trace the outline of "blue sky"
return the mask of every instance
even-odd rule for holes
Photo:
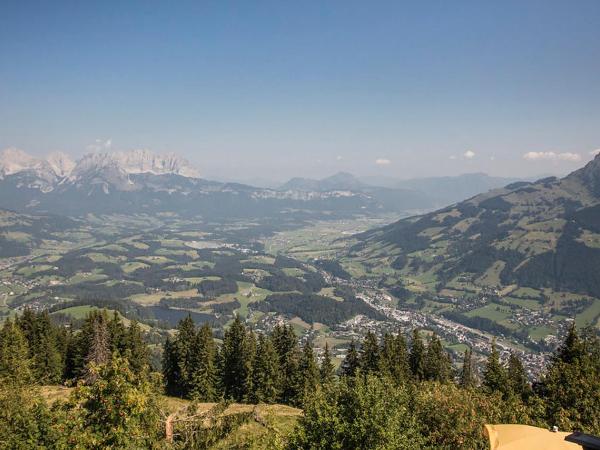
[[[174,151],[193,161],[207,178],[285,178],[294,175],[322,177],[342,169],[361,175],[408,177],[483,171],[499,175],[531,175],[550,172],[564,173],[583,164],[600,145],[600,1],[469,1],[377,2],[332,1],[98,2],[29,2],[4,0],[0,9],[0,148],[17,147],[36,155],[58,150],[74,155],[84,154],[96,140],[109,141],[113,150],[148,148],[157,152]]]

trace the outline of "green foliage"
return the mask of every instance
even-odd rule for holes
[[[354,377],[357,373],[360,368],[360,360],[358,352],[354,340],[350,343],[348,351],[344,360],[341,367],[341,375],[349,377]]]
[[[139,448],[154,448],[159,442],[162,436],[162,427],[160,411],[157,405],[156,385],[150,382],[146,373],[136,373],[132,371],[127,359],[114,355],[109,362],[99,366],[94,365],[90,368],[95,374],[93,385],[79,385],[69,401],[56,407],[57,413],[62,413],[64,422],[56,425],[60,427],[66,426],[69,434],[64,437],[69,445],[75,448],[105,449],[114,448],[134,449]]]
[[[322,385],[327,385],[335,381],[335,368],[332,362],[328,343],[326,342],[322,359],[319,369],[319,373],[320,381]]]
[[[237,315],[234,321],[225,334],[220,354],[220,366],[221,380],[224,397],[238,401],[242,401],[251,396],[252,368],[254,360],[256,348],[255,339],[253,333],[248,332]]]
[[[379,372],[379,347],[377,338],[373,332],[369,331],[366,335],[361,346],[359,357],[359,364],[361,371],[365,374]]]
[[[31,364],[27,342],[20,328],[13,322],[9,319],[4,324],[0,332],[0,380],[10,384],[18,385],[27,384],[32,381]]]
[[[463,358],[463,362],[461,370],[460,375],[459,385],[463,388],[469,389],[475,386],[475,380],[473,372],[472,350],[470,347],[465,350]]]
[[[418,330],[413,330],[409,360],[410,367],[413,378],[417,380],[421,380],[425,379],[425,367],[426,363],[425,359],[426,351],[421,337]]]
[[[353,379],[343,379],[338,387],[334,389],[317,390],[306,403],[304,414],[295,433],[290,440],[287,448],[294,449],[411,449],[420,448],[421,438],[418,433],[417,424],[408,407],[410,395],[406,387],[392,387],[381,378],[367,376]]]
[[[192,353],[191,370],[192,386],[191,391],[192,397],[201,401],[210,402],[216,400],[218,396],[217,383],[217,376],[216,357],[217,349],[214,340],[212,330],[208,324],[204,324],[197,333],[195,339],[192,344]]]
[[[291,404],[299,397],[298,383],[297,383],[299,360],[299,353],[297,341],[292,325],[277,325],[273,330],[271,336],[279,361],[279,365],[281,373],[279,390],[280,394],[280,401],[284,403]]]
[[[507,393],[507,373],[500,361],[500,357],[494,340],[492,347],[485,366],[483,374],[483,386],[486,391],[492,393],[496,392],[503,393]]]
[[[398,333],[395,337],[390,334],[384,335],[380,352],[379,369],[382,374],[389,377],[397,383],[405,382],[410,379],[410,372],[407,346],[406,341],[402,334]]]
[[[556,352],[549,367],[537,388],[538,395],[543,399],[546,409],[546,418],[548,422],[562,429],[580,429],[589,433],[600,434],[600,344],[597,336],[587,331],[581,339],[574,325],[570,328],[564,343]]]
[[[22,331],[25,338],[28,342],[32,373],[36,380],[42,384],[48,384],[59,383],[63,378],[65,359],[65,355],[61,346],[64,342],[65,331],[52,323],[47,311],[38,314],[27,308],[22,315],[15,320],[17,324]]]
[[[30,386],[25,386],[10,379],[0,377],[0,448],[4,449],[23,450],[50,448],[55,436],[50,426],[52,418],[48,409],[36,390]]]
[[[448,353],[443,348],[439,337],[435,334],[433,334],[430,339],[425,356],[425,364],[424,371],[425,379],[432,381],[447,382],[452,379],[452,371],[450,358]]]
[[[519,357],[513,352],[511,352],[508,362],[507,371],[507,387],[510,393],[525,401],[529,398],[532,393],[532,389],[521,361]]]
[[[320,382],[319,369],[316,362],[312,346],[308,340],[303,347],[299,363],[299,373],[298,371],[299,381],[298,379],[300,398],[296,400],[298,404],[302,404],[307,395],[309,395],[316,390]]]
[[[280,375],[279,359],[271,338],[259,334],[257,345],[257,350],[253,370],[253,390],[251,393],[251,401],[254,403],[275,403],[279,397],[279,390],[281,385],[279,379]]]

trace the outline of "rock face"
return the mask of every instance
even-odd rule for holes
[[[123,170],[129,173],[173,174],[194,178],[199,178],[201,174],[186,160],[179,157],[172,153],[161,155],[156,155],[145,149],[140,149],[127,152],[112,153],[111,156]]]
[[[77,181],[88,175],[99,176],[104,170],[109,179],[127,179],[127,174],[139,174],[146,173],[158,175],[173,174],[193,178],[199,178],[199,173],[188,161],[173,154],[157,155],[147,150],[134,150],[126,152],[97,152],[86,154],[75,163],[67,154],[59,152],[52,153],[45,158],[34,157],[17,148],[8,148],[0,153],[0,178],[21,173],[27,172],[29,176],[39,178],[49,184],[60,181],[67,176],[70,181]]]
[[[46,160],[54,172],[58,177],[64,177],[68,176],[76,165],[74,161],[70,157],[64,153],[60,152],[54,152],[47,156]]]
[[[28,154],[21,150],[14,148],[9,148],[4,150],[0,154],[0,176],[4,177],[10,175],[26,171],[33,171],[41,173],[53,170],[45,160],[36,158]]]

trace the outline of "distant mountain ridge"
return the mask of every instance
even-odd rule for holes
[[[492,189],[496,189],[518,181],[522,181],[522,179],[505,177],[496,177],[490,176],[484,173],[469,173],[456,176],[419,178],[399,181],[396,185],[396,187],[407,189],[411,189],[422,192],[434,199],[439,204],[436,206],[442,206],[454,203],[488,191]]]
[[[369,193],[391,201],[396,193],[398,197],[413,197],[423,210],[437,208],[467,199],[478,194],[502,187],[523,179],[504,177],[493,177],[483,173],[474,173],[455,176],[418,178],[405,180],[396,180],[388,178],[380,179],[376,177],[369,177],[363,180],[345,172],[339,172],[332,176],[321,179],[299,178],[293,178],[279,187],[279,190],[319,191],[344,190]]]
[[[319,180],[299,177],[293,178],[278,188],[280,190],[323,191],[341,190],[360,191],[368,186],[362,182],[352,174],[345,172],[339,172],[331,176]]]
[[[76,178],[92,170],[100,170],[106,168],[115,168],[124,173],[131,174],[149,173],[156,174],[173,174],[199,178],[199,172],[186,160],[172,153],[157,155],[145,149],[135,150],[124,152],[93,152],[85,155],[76,161],[72,160],[68,155],[59,152],[50,154],[46,157],[35,157],[15,148],[9,148],[0,152],[0,177],[25,172],[36,172],[47,177],[63,177]]]
[[[199,172],[184,159],[171,155],[155,155],[147,151],[115,152],[98,152],[87,154],[75,162],[62,154],[55,154],[45,158],[37,158],[15,149],[8,149],[0,153],[0,207],[27,213],[77,215],[91,213],[150,213],[173,212],[185,215],[202,215],[218,217],[258,217],[293,213],[297,217],[319,214],[349,215],[380,211],[384,206],[367,193],[344,191],[280,191],[254,187],[236,183],[222,183],[198,178]]]

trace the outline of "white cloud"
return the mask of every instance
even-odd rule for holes
[[[473,151],[469,150],[468,150],[462,155],[467,159],[471,159],[475,157],[475,153]]]
[[[451,160],[455,160],[457,159],[456,155],[452,155],[448,158]]]
[[[600,154],[600,148],[595,150],[594,150],[590,152],[590,155],[594,156],[594,157]]]
[[[106,140],[105,141],[101,139],[96,139],[94,143],[87,146],[86,149],[91,152],[107,151],[111,150],[112,146],[112,139],[110,138]]]
[[[343,160],[343,157],[341,155],[337,155],[339,156],[336,156],[336,160],[339,161]]]
[[[375,162],[376,165],[383,165],[381,166],[389,165],[391,164],[391,160],[383,158],[378,158],[380,159],[376,159]]]
[[[575,162],[581,160],[581,155],[575,153],[569,152],[557,153],[552,151],[550,152],[529,152],[524,154],[523,158],[530,161],[544,160],[559,161],[568,161]]]
[[[493,161],[495,161],[495,156],[491,155],[493,156],[490,156],[490,160]]]

